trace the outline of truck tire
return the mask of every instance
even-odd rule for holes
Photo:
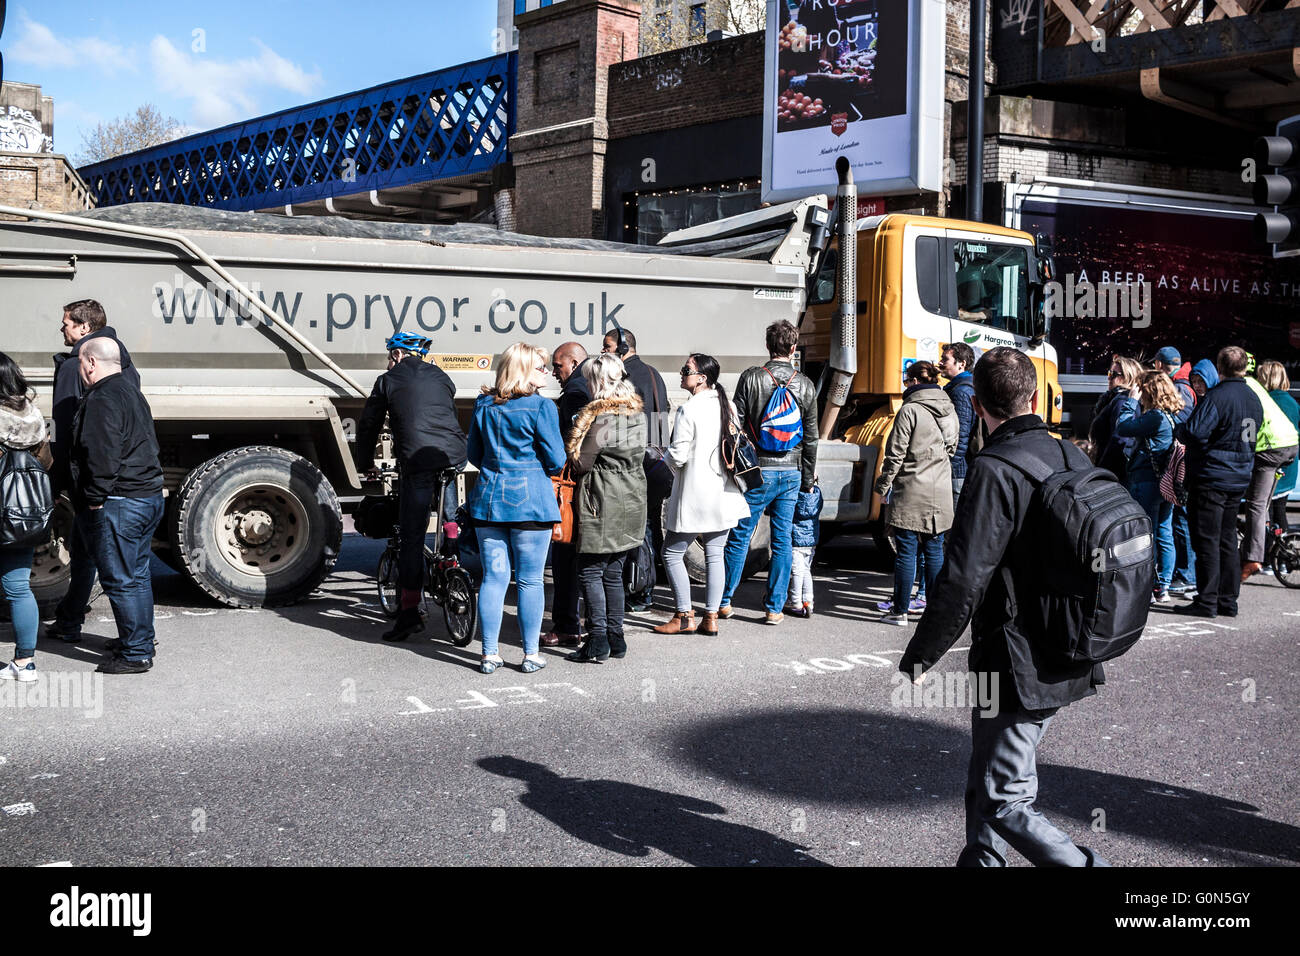
[[[337,559],[342,540],[342,509],[333,488],[315,466],[297,454],[272,446],[248,446],[226,452],[195,468],[185,477],[177,493],[173,551],[185,573],[205,592],[228,607],[270,607],[294,603],[308,596],[328,574]]]
[[[756,526],[750,541],[749,550],[745,566],[742,572],[742,581],[764,570],[770,565],[771,559],[770,541],[771,536],[769,519],[765,514]],[[688,576],[693,584],[704,585],[707,580],[706,558],[703,546],[698,538],[686,549],[685,560]]]

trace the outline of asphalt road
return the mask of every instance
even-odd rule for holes
[[[151,674],[90,679],[104,640],[114,634],[107,602],[98,598],[82,645],[41,641],[37,666],[84,693],[57,706],[20,707],[13,696],[0,699],[0,829],[8,864],[510,864],[949,865],[961,847],[969,712],[954,680],[947,701],[899,699],[894,667],[911,631],[879,624],[873,605],[890,587],[866,541],[847,537],[824,549],[817,573],[817,616],[769,628],[757,623],[761,580],[744,585],[719,637],[657,637],[646,629],[666,614],[632,615],[626,660],[578,665],[549,650],[546,670],[524,675],[513,615],[504,627],[506,667],[489,677],[477,673],[477,645],[460,651],[441,639],[441,620],[407,644],[385,644],[370,575],[383,544],[349,536],[337,572],[317,595],[293,608],[253,611],[218,609],[179,577],[157,564],[159,657]],[[1040,749],[1040,808],[1080,841],[1120,865],[1294,864],[1300,861],[1300,735],[1297,730],[1300,593],[1261,577],[1244,589],[1241,617],[1230,621],[1183,620],[1156,610],[1144,640],[1113,667],[1101,694],[1060,712]],[[958,648],[941,665],[942,672],[963,672],[966,654]]]

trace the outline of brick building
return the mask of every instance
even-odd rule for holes
[[[53,99],[42,95],[40,86],[24,83],[4,82],[0,90],[0,205],[64,212],[91,208],[86,185],[66,157],[53,152]]]
[[[654,15],[657,0],[567,0],[515,17],[520,39],[518,131],[510,142],[517,175],[518,227],[520,231],[652,242],[671,228],[745,211],[758,205],[762,151],[764,36],[758,32],[642,57],[635,56],[640,17]],[[1236,130],[1180,112],[1126,91],[1068,89],[1069,100],[1050,98],[1061,91],[1017,81],[1013,95],[999,95],[997,55],[1009,48],[998,31],[1017,27],[1001,9],[1006,0],[989,0],[989,54],[984,65],[988,88],[984,148],[985,210],[995,217],[1005,184],[1048,176],[1242,196],[1249,192],[1240,175],[1240,156],[1248,154],[1255,131]],[[969,2],[948,0],[945,30],[945,152],[943,192],[887,197],[884,208],[961,216],[965,205]]]

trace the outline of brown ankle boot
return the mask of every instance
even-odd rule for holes
[[[704,635],[715,636],[718,634],[718,614],[715,612],[705,612],[700,624],[696,630],[696,633]]]
[[[695,626],[693,611],[678,612],[667,622],[653,629],[654,634],[672,635],[692,632]]]

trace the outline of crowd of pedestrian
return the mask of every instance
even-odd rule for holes
[[[734,398],[727,395],[715,357],[690,353],[680,371],[683,400],[669,419],[668,391],[659,373],[637,357],[635,334],[621,327],[603,339],[601,353],[590,357],[579,343],[563,343],[552,358],[538,346],[519,343],[506,350],[497,363],[496,382],[477,399],[463,457],[456,454],[460,430],[427,424],[454,414],[453,392],[442,373],[421,371],[428,340],[389,338],[389,371],[376,383],[358,430],[357,465],[372,472],[375,440],[385,413],[390,420],[401,471],[401,515],[407,516],[406,496],[414,497],[410,522],[402,518],[401,552],[423,555],[422,520],[427,522],[434,472],[467,459],[479,472],[466,506],[484,570],[477,601],[483,643],[480,670],[488,675],[500,667],[499,640],[506,591],[513,576],[525,673],[546,667],[540,646],[576,646],[568,660],[599,663],[627,655],[624,612],[651,607],[653,586],[627,588],[629,563],[649,564],[635,580],[656,580],[655,564],[662,566],[674,599],[674,613],[654,634],[716,636],[742,577],[753,533],[764,514],[770,515],[772,560],[763,607],[765,624],[780,625],[786,612],[802,618],[813,614],[812,562],[822,501],[815,477],[817,434],[816,388],[793,364],[799,333],[791,323],[779,320],[765,333],[769,362],[741,373]],[[401,574],[401,611],[385,640],[402,640],[422,629],[416,569]],[[704,612],[696,624],[686,553],[701,541],[706,577]],[[552,540],[562,518],[552,476],[573,476],[572,540]],[[545,601],[542,580],[548,557],[553,571],[552,627],[542,634]],[[558,402],[541,397],[552,371],[562,386]],[[422,464],[420,448],[439,446]],[[748,485],[739,472],[755,462]],[[423,408],[423,431],[412,421]]]
[[[999,346],[978,358],[961,342],[943,345],[937,362],[909,362],[873,489],[894,553],[893,594],[878,606],[885,624],[904,627],[921,615],[899,667],[918,683],[971,625],[970,669],[1000,680],[998,713],[973,715],[964,865],[1005,865],[1008,845],[1040,864],[1106,865],[1098,855],[1075,844],[1034,809],[1036,749],[1054,714],[1104,682],[1101,664],[1137,641],[1150,602],[1198,617],[1237,616],[1241,583],[1264,570],[1267,524],[1286,527],[1286,498],[1296,486],[1300,415],[1284,366],[1231,345],[1193,364],[1167,346],[1148,364],[1116,354],[1085,439],[1062,442],[1039,415],[1038,371],[1023,351]],[[718,359],[698,352],[684,356],[674,413],[661,375],[637,356],[635,333],[621,327],[605,337],[596,356],[572,341],[554,351],[519,342],[498,357],[494,382],[477,397],[467,434],[458,425],[454,384],[427,356],[431,342],[408,332],[387,339],[388,369],[376,382],[357,429],[356,465],[372,476],[378,435],[387,420],[399,463],[399,610],[385,640],[401,641],[423,629],[424,538],[433,506],[451,520],[459,503],[447,476],[473,464],[478,474],[462,513],[482,558],[477,598],[484,675],[501,668],[500,640],[507,589],[513,580],[525,674],[544,668],[541,646],[572,646],[568,661],[596,664],[628,655],[625,611],[650,608],[659,564],[672,594],[671,616],[651,629],[660,636],[717,636],[733,605],[759,521],[769,517],[771,558],[761,610],[767,626],[815,613],[812,567],[824,501],[817,480],[817,389],[795,366],[799,330],[780,320],[766,329],[767,363],[740,371],[734,395],[727,395]],[[49,435],[19,366],[0,353],[0,457],[28,452],[73,504],[70,587],[46,636],[78,642],[96,574],[111,604],[118,634],[99,670],[120,675],[147,672],[155,654],[149,547],[163,514],[163,477],[153,419],[129,355],[97,302],[85,299],[65,306],[61,330],[70,351],[55,357],[53,435]],[[1142,610],[1111,650],[1046,651],[1090,597],[1061,583],[1080,535],[1103,528],[1068,516],[1090,510],[1138,532],[1107,552],[1137,592]],[[0,679],[34,681],[38,615],[30,586],[31,544],[4,544],[0,525],[0,582],[11,609],[17,648]],[[688,562],[696,544],[706,584],[698,623]],[[550,630],[543,634],[547,561],[554,580]],[[1104,483],[1091,498],[1059,476]],[[1079,494],[1065,510],[1045,505],[1048,486],[1060,501]],[[541,395],[553,374],[562,386],[558,402]],[[571,504],[556,493],[571,478]]]

